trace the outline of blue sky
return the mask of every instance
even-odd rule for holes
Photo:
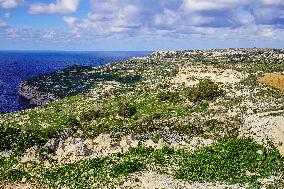
[[[284,48],[284,0],[159,0],[0,0],[0,50],[95,50],[99,51],[114,50],[168,50],[199,49],[241,47],[261,47]]]

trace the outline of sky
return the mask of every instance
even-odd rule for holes
[[[270,48],[284,48],[284,0],[0,0],[0,50],[54,50],[77,51],[136,51],[200,49],[249,47]]]

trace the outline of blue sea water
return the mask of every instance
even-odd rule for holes
[[[62,69],[74,64],[92,66],[97,66],[102,65],[108,63],[126,60],[132,57],[145,56],[150,54],[151,52],[142,51],[136,52],[135,51],[129,52],[71,52],[31,51],[0,51],[0,113],[14,112],[15,111],[31,108],[32,106],[23,98],[19,97],[18,92],[18,88],[20,81],[33,77],[37,76],[41,74],[51,72]]]

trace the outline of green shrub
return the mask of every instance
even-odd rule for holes
[[[191,88],[187,88],[185,91],[186,94],[188,98],[192,101],[193,101],[212,100],[217,97],[221,96],[223,93],[223,91],[219,89],[218,85],[209,79],[203,79],[195,86]]]
[[[113,167],[112,173],[114,177],[119,177],[127,175],[127,174],[143,170],[145,167],[145,165],[137,160],[127,160]]]
[[[164,92],[159,92],[157,96],[159,100],[163,101],[178,102],[182,99],[181,98],[178,92],[174,91],[165,91],[167,92],[162,91]]]
[[[125,118],[129,118],[136,114],[137,112],[137,110],[135,106],[133,106],[129,101],[125,100],[127,101],[123,101],[123,100],[119,102],[118,113],[118,115]]]
[[[189,136],[199,136],[203,135],[205,131],[204,130],[201,126],[197,126],[189,124],[183,124],[181,125],[172,127],[171,129],[172,131],[176,131],[182,134],[185,134]]]
[[[101,116],[101,111],[98,109],[94,110],[96,109],[92,109],[90,110],[85,111],[81,114],[80,115],[80,120],[84,121],[89,122],[98,118]]]
[[[71,117],[67,117],[67,119],[65,121],[64,126],[66,126],[68,128],[75,128],[73,129],[80,127],[81,125],[80,121],[76,118],[74,117],[76,116],[69,116]]]
[[[85,127],[83,128],[82,129],[84,133],[87,137],[93,138],[103,133],[107,133],[110,132],[110,128],[108,126],[104,125],[103,125],[97,124],[99,125]]]
[[[277,150],[268,151],[262,146],[250,139],[244,138],[232,138],[228,139],[224,139],[213,145],[201,149],[192,154],[184,153],[182,158],[179,162],[179,168],[175,174],[177,178],[195,182],[201,181],[202,182],[215,182],[240,183],[250,182],[251,183],[256,182],[257,178],[269,177],[277,171],[279,172],[283,171],[283,163],[281,160],[281,156]],[[245,173],[250,172],[256,175],[254,176],[250,176]]]
[[[21,181],[23,177],[28,178],[30,178],[30,174],[28,172],[24,171],[22,167],[20,166],[16,168],[15,168],[18,163],[18,160],[15,158],[1,158],[0,156],[0,183],[3,181],[7,180],[12,181]]]
[[[41,145],[47,142],[48,139],[46,137],[45,132],[44,132],[40,130],[22,130],[17,128],[13,128],[7,127],[9,128],[2,128],[0,131],[0,151],[4,150],[17,149],[21,150],[26,149],[35,145]]]
[[[225,136],[230,137],[234,137],[238,136],[238,127],[235,125],[229,122],[226,122],[215,119],[211,119],[205,121],[202,126],[206,132],[206,134],[202,137],[208,138],[212,138],[217,139],[221,138]]]
[[[199,113],[204,111],[208,109],[209,105],[208,103],[200,103],[197,107],[192,110],[192,112]]]
[[[0,151],[7,150],[11,149],[14,144],[15,146],[15,141],[16,141],[18,136],[20,135],[21,131],[21,129],[17,128],[13,128],[7,127],[9,128],[0,128]]]

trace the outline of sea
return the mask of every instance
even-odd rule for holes
[[[133,57],[142,57],[151,54],[151,52],[147,51],[111,52],[76,52],[44,51],[0,51],[0,113],[6,113],[29,109],[33,107],[27,100],[19,96],[18,91],[18,87],[21,81],[46,73],[53,72],[70,66],[75,64],[79,65],[92,66],[100,66],[105,64],[110,63],[127,60]]]

